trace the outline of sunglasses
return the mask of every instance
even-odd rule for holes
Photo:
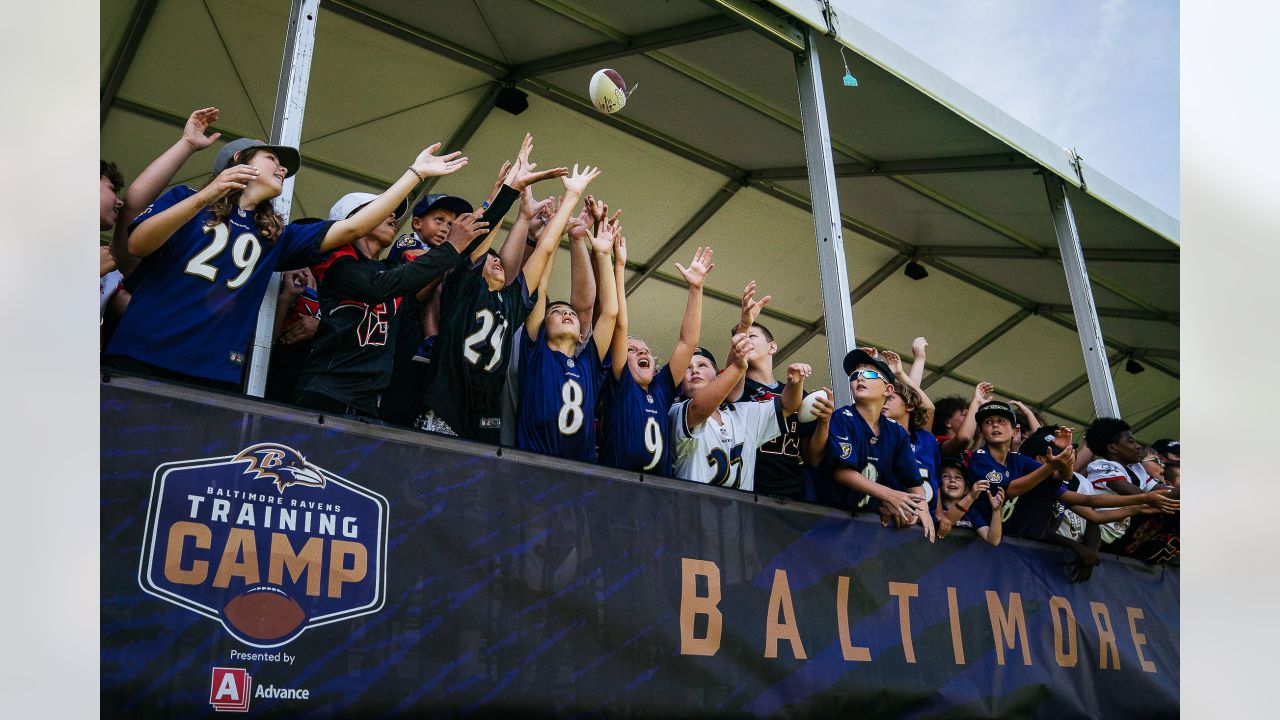
[[[850,376],[850,380],[855,381],[859,379],[878,379],[885,380],[886,378],[879,372],[875,370],[862,369],[854,371]]]

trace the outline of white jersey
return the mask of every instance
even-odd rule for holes
[[[100,321],[103,319],[108,302],[120,287],[123,281],[123,277],[120,271],[114,270],[106,275],[100,277]]]
[[[1087,481],[1080,483],[1080,493],[1088,495],[1113,495],[1117,494],[1106,484],[1117,479],[1133,483],[1133,479],[1123,465],[1113,460],[1097,459],[1089,463],[1087,470]],[[1118,521],[1100,525],[1102,543],[1110,543],[1122,537],[1128,529],[1131,517]],[[1137,485],[1145,492],[1156,488],[1158,484],[1147,472],[1139,462],[1127,467],[1138,480]]]
[[[784,424],[780,397],[766,402],[741,402],[722,405],[719,412],[722,421],[717,421],[714,415],[697,427],[690,429],[686,422],[686,412],[690,401],[675,403],[669,411],[674,476],[681,479],[750,491],[754,490],[754,470],[757,448],[782,433]]]

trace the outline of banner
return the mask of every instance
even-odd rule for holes
[[[961,530],[931,546],[917,530],[882,530],[877,520],[677,481],[656,479],[404,430],[366,426],[242,398],[219,396],[143,380],[117,378],[101,386],[101,710],[108,717],[187,717],[217,712],[314,717],[441,714],[857,717],[1174,717],[1178,714],[1179,638],[1178,572],[1106,556],[1088,583],[1072,584],[1064,576],[1065,550],[1008,539],[996,548]]]

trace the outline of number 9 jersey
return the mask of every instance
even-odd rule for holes
[[[676,386],[668,364],[657,369],[647,390],[636,383],[628,366],[623,366],[619,380],[615,381],[610,373],[607,378],[604,391],[603,415],[601,425],[600,462],[612,467],[672,477],[671,454],[668,446],[669,428],[669,412],[676,393]]]
[[[259,236],[252,214],[235,207],[226,222],[209,228],[205,224],[211,214],[207,207],[180,228],[157,250],[144,258],[125,284],[133,296],[106,351],[178,372],[216,381],[238,384],[262,301],[272,272],[306,267],[321,261],[319,246],[332,223],[289,224],[273,243]],[[182,185],[168,190],[132,222],[130,232],[143,222],[196,193],[194,189]]]
[[[569,459],[594,462],[596,458],[595,433],[595,412],[605,371],[593,340],[579,344],[577,355],[572,358],[548,347],[545,322],[534,339],[530,340],[527,333],[521,342],[520,376],[517,433],[517,446],[522,449]]]

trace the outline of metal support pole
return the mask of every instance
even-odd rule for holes
[[[841,216],[836,188],[835,171],[817,45],[818,34],[811,28],[806,31],[806,50],[795,57],[802,124],[823,300],[823,311],[831,384],[837,407],[852,403],[850,385],[843,381],[843,358],[854,345],[854,329],[843,243]]]
[[[292,0],[269,143],[294,147],[299,147],[307,96],[320,0]],[[280,284],[280,273],[274,273],[260,309],[252,350],[246,393],[261,398],[265,392],[273,335],[275,314]],[[285,179],[281,195],[275,201],[276,209],[287,221],[290,215],[295,177]]]
[[[1074,217],[1069,201],[1066,183],[1059,177],[1049,172],[1042,172],[1050,207],[1052,221],[1065,271],[1075,322],[1083,353],[1096,416],[1101,417],[1121,417],[1103,337]]]

